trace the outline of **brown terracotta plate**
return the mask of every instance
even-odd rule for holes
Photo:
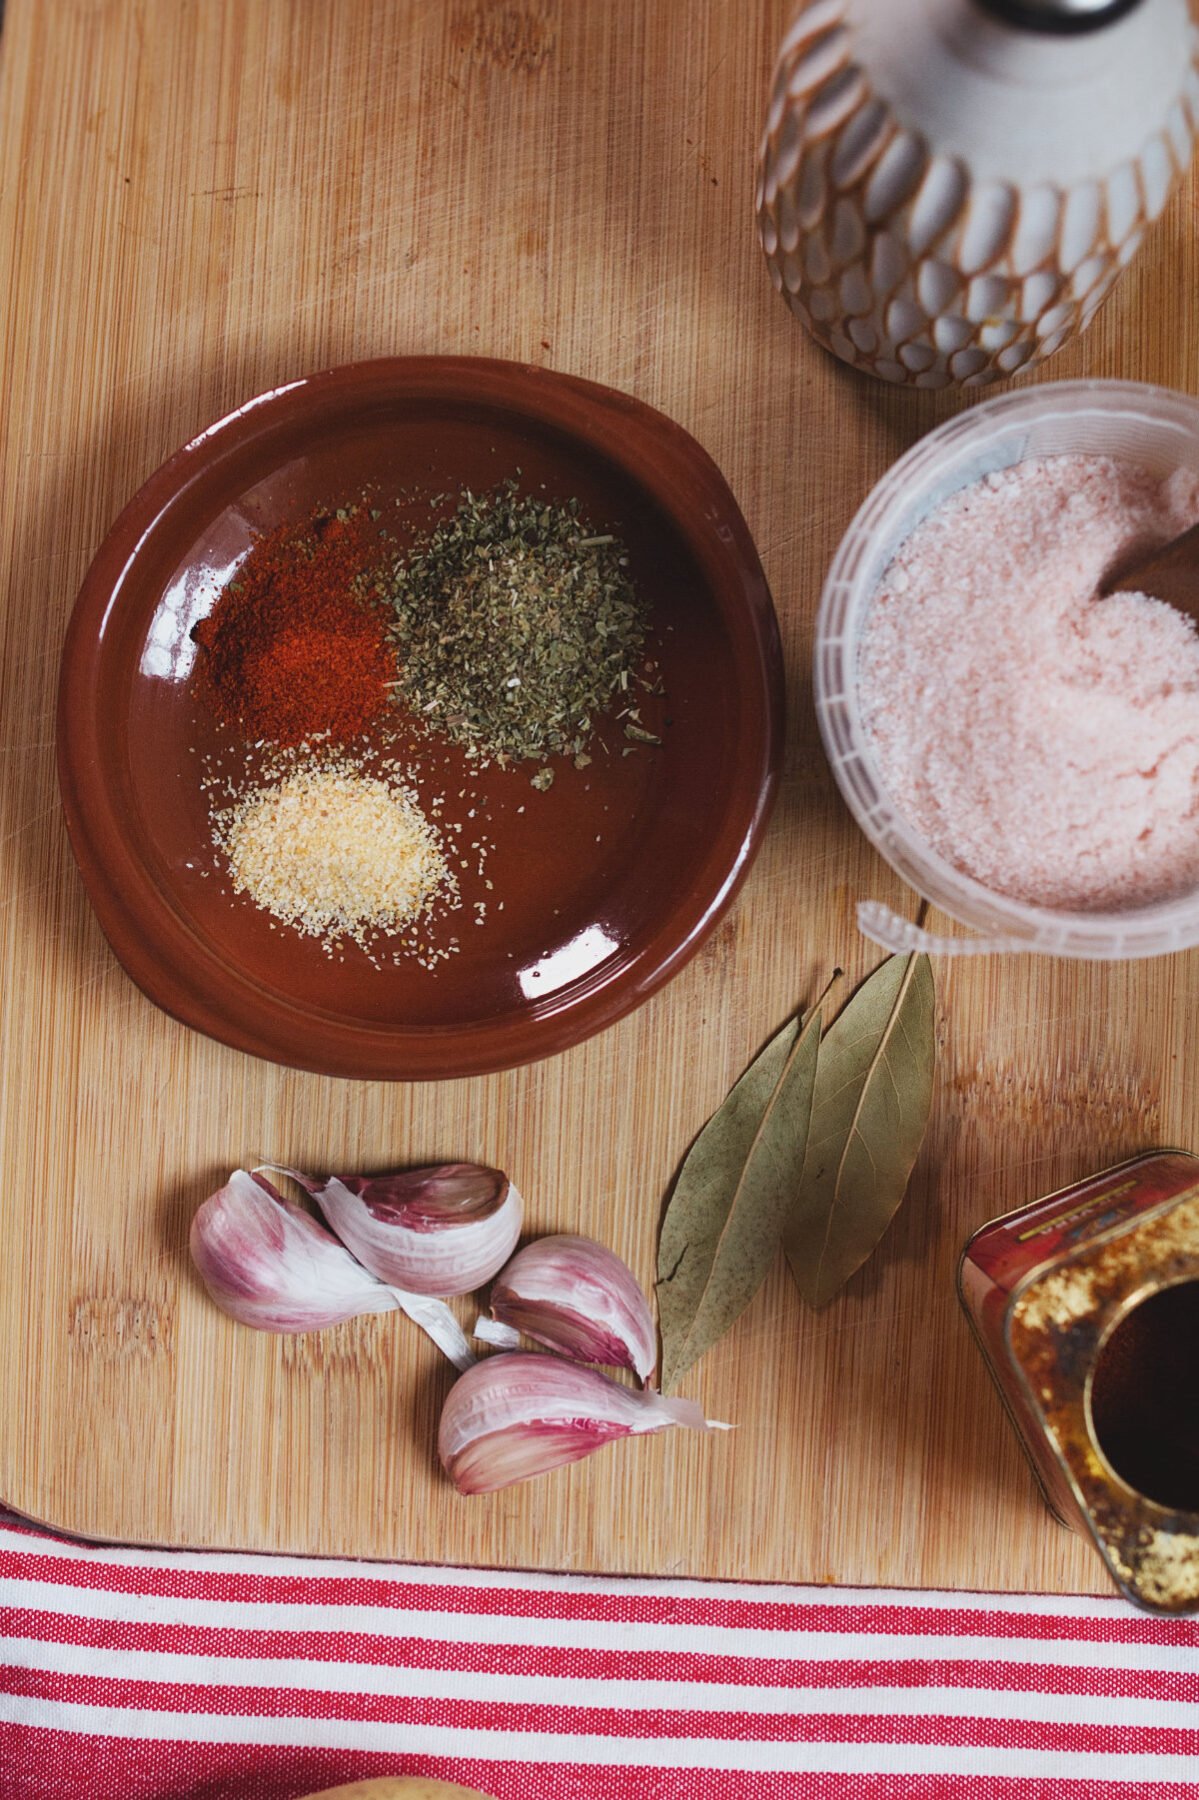
[[[111,529],[86,577],[66,636],[59,701],[59,774],[71,842],[99,920],[125,969],[152,1000],[183,1022],[247,1052],[322,1073],[369,1078],[440,1078],[491,1071],[560,1051],[629,1012],[681,968],[730,903],[758,845],[775,789],[784,715],[777,623],[759,559],[731,492],[707,454],[673,422],[631,398],[574,378],[484,359],[415,358],[352,365],[295,382],[255,399],[197,437],[152,476]],[[199,779],[223,745],[195,689],[192,632],[256,532],[373,494],[380,509],[410,532],[429,522],[436,495],[489,487],[508,477],[557,499],[576,497],[589,520],[622,536],[651,611],[650,653],[660,662],[665,695],[648,703],[664,743],[624,752],[623,730],[611,727],[587,770],[560,760],[549,792],[531,789],[528,768],[473,772],[458,752],[432,742],[417,747],[418,785],[447,795],[445,814],[490,847],[484,876],[463,868],[461,914],[437,928],[460,947],[430,969],[410,959],[378,966],[354,947],[331,959],[316,941],[275,924],[229,886],[210,838],[210,804]]]

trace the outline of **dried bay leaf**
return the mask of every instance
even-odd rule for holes
[[[685,1160],[662,1225],[659,1243],[657,1296],[662,1342],[661,1388],[666,1392],[726,1331],[755,1296],[778,1250],[786,1215],[801,1176],[820,1044],[820,1012],[817,1006],[799,1030],[798,1020],[791,1018],[759,1054],[699,1134]]]
[[[873,1252],[902,1200],[926,1128],[931,1102],[935,1056],[935,993],[928,956],[911,954],[889,959],[866,980],[830,1028],[820,1048],[803,1172],[783,1237],[791,1271],[804,1299],[817,1308],[824,1306]]]

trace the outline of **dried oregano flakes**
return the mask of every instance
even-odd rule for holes
[[[597,718],[610,710],[615,697],[627,691],[646,636],[647,609],[629,574],[627,549],[614,534],[594,530],[580,514],[578,501],[553,502],[520,492],[514,480],[486,493],[463,492],[452,515],[423,537],[394,568],[389,589],[400,668],[396,694],[426,725],[480,754],[503,762],[583,753]]]

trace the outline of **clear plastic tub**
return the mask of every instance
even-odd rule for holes
[[[865,500],[838,548],[824,586],[816,631],[814,685],[820,731],[836,780],[861,829],[894,869],[922,896],[981,936],[936,938],[877,902],[865,901],[857,909],[863,933],[889,949],[925,948],[947,955],[1024,949],[1065,957],[1108,960],[1161,954],[1199,945],[1199,890],[1164,903],[1116,912],[1068,912],[1030,905],[994,892],[955,868],[926,844],[890,800],[867,740],[858,703],[858,651],[863,624],[878,583],[897,547],[929,512],[962,487],[1024,459],[1063,453],[1108,454],[1166,474],[1182,464],[1199,472],[1199,400],[1167,389],[1112,380],[1050,383],[982,403],[931,432],[894,464]]]

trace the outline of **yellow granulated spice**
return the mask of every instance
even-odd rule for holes
[[[411,791],[342,762],[298,769],[281,780],[254,788],[214,820],[214,842],[225,853],[233,886],[274,917],[302,933],[332,943],[346,938],[366,949],[377,936],[409,928],[453,883],[436,829],[424,815]]]

